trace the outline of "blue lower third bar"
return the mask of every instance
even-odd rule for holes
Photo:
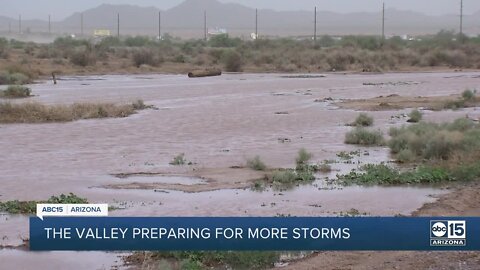
[[[350,250],[426,250],[430,251],[441,250],[480,250],[480,218],[439,217],[425,218],[362,217],[354,218],[326,218],[298,217],[286,218],[234,217],[230,218],[224,217],[207,218],[201,217],[145,217],[141,218],[115,217],[96,217],[68,218],[54,217],[41,219],[36,217],[30,217],[30,249],[36,251],[65,250],[76,250],[80,251],[95,250],[111,251],[124,250],[180,251],[195,250],[272,250],[285,251],[304,250],[329,250],[333,251]]]

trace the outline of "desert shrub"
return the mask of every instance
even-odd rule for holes
[[[143,49],[135,50],[133,53],[133,59],[134,65],[137,67],[141,67],[139,66],[143,65],[157,66],[160,62],[158,58],[155,54],[151,49],[147,49],[141,48]]]
[[[239,45],[242,42],[241,39],[237,38],[230,38],[228,34],[221,34],[213,37],[208,41],[208,45],[209,45],[212,47],[235,47]]]
[[[402,161],[412,161],[417,159],[428,160],[447,160],[460,151],[468,155],[468,152],[477,151],[480,147],[480,143],[476,140],[480,139],[480,129],[478,125],[473,123],[467,119],[459,119],[451,123],[440,124],[428,123],[423,122],[406,127],[396,128],[390,129],[391,140],[387,143],[391,151],[396,157]],[[414,158],[411,157],[413,154]]]
[[[362,127],[358,127],[353,130],[347,133],[345,137],[345,143],[350,144],[362,145],[369,146],[380,146],[384,144],[385,140],[384,140],[382,132],[378,130],[374,131],[371,131]]]
[[[423,115],[420,111],[416,110],[414,110],[408,115],[409,117],[410,118],[406,121],[413,123],[417,123],[422,120]]]
[[[287,184],[296,182],[297,181],[297,177],[296,173],[292,170],[277,170],[273,172],[271,178],[273,183]]]
[[[353,123],[351,123],[352,126],[363,127],[368,127],[373,125],[374,121],[374,119],[370,116],[364,113],[360,113]]]
[[[172,165],[177,166],[185,165],[187,162],[187,160],[185,158],[185,154],[183,153],[180,154],[174,157],[170,163],[168,164]]]
[[[0,96],[11,98],[20,98],[29,97],[31,94],[31,89],[27,87],[19,85],[10,85],[6,90],[2,91],[0,91]]]
[[[299,150],[299,151],[295,161],[296,163],[296,170],[300,170],[299,171],[307,169],[308,163],[311,159],[313,156],[313,154],[308,152],[306,149],[303,148]]]
[[[466,90],[462,93],[462,98],[466,101],[474,101],[476,98],[476,91],[473,91],[468,89]]]
[[[121,117],[126,117],[137,112],[133,104],[118,105],[106,103],[79,103],[68,105],[46,105],[38,103],[23,103],[19,104],[5,103],[0,103],[0,123],[34,123],[57,122],[64,122],[82,119]]]
[[[226,51],[223,56],[223,60],[225,67],[226,71],[231,72],[238,72],[242,70],[243,63],[241,55],[238,52],[230,50],[232,51]]]
[[[259,156],[257,156],[252,159],[247,160],[247,167],[254,170],[263,171],[266,169],[266,166]]]
[[[96,56],[94,53],[87,49],[77,49],[72,52],[69,56],[70,62],[75,65],[85,67],[91,65],[95,65],[95,64],[97,60]]]
[[[137,36],[133,37],[127,37],[124,42],[125,45],[129,47],[141,47],[149,45],[152,42],[149,37],[141,36]]]
[[[5,72],[1,72],[0,75],[0,85],[10,84],[15,85],[21,85],[26,84],[31,82],[31,79],[26,75],[22,73],[17,72],[13,73],[7,71]]]

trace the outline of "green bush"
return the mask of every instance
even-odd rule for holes
[[[21,85],[30,83],[31,82],[30,77],[22,73],[16,72],[12,73],[8,71],[3,71],[5,72],[0,72],[0,85],[5,85],[9,84],[14,85]]]
[[[31,89],[27,87],[19,85],[10,85],[6,90],[2,91],[0,91],[0,96],[11,98],[20,98],[29,97],[31,94]]]
[[[62,194],[59,196],[51,196],[48,200],[44,201],[19,201],[17,200],[4,202],[0,202],[0,212],[6,212],[10,214],[36,214],[36,205],[44,203],[49,204],[86,204],[89,202],[84,198],[79,197],[72,193],[67,194],[69,195]]]
[[[142,65],[158,66],[158,65],[160,61],[153,51],[150,49],[146,49],[142,48],[144,49],[135,50],[133,53],[133,60],[134,64],[136,67],[140,67]]]
[[[466,156],[470,152],[480,150],[480,126],[467,119],[458,119],[451,123],[439,124],[423,122],[409,126],[404,126],[400,128],[392,128],[390,131],[391,140],[387,143],[392,153],[401,161],[412,161],[417,159],[426,160],[447,160],[451,158],[453,154],[463,152]],[[411,155],[415,156],[412,160]]]
[[[368,127],[373,125],[374,121],[374,119],[368,115],[364,113],[360,113],[353,123],[350,125],[354,126],[363,127]]]
[[[225,67],[226,71],[231,72],[238,72],[242,70],[243,65],[243,61],[241,56],[238,52],[234,51],[228,51],[223,54],[223,60]]]
[[[407,122],[415,123],[417,123],[422,120],[423,115],[420,111],[416,110],[413,110],[409,115],[409,120],[408,118]]]
[[[462,98],[466,101],[474,101],[476,98],[476,91],[468,90],[469,89],[465,90],[462,94]]]
[[[367,146],[380,146],[384,145],[385,141],[382,132],[378,130],[374,131],[371,131],[362,127],[358,127],[353,130],[347,133],[345,137],[345,143],[350,144],[362,145]]]
[[[180,154],[174,157],[172,161],[168,164],[176,166],[184,165],[188,162],[187,161],[185,158],[185,154],[183,153],[181,154]]]
[[[263,171],[266,169],[266,166],[260,158],[261,157],[257,156],[255,158],[247,160],[247,167],[248,167],[254,170]]]
[[[91,65],[95,65],[96,61],[97,61],[96,57],[94,53],[88,50],[84,49],[80,49],[72,52],[69,57],[71,63],[75,65],[85,67]]]

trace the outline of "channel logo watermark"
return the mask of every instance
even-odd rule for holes
[[[466,221],[462,220],[430,220],[430,245],[433,246],[445,247],[446,246],[466,246],[467,230]]]

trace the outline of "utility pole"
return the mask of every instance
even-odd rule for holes
[[[314,14],[314,42],[316,42],[317,38],[317,8],[315,5]]]
[[[121,14],[117,13],[117,38],[120,38],[120,15]]]
[[[383,2],[382,15],[382,45],[385,40],[385,2]]]
[[[50,35],[51,33],[51,15],[48,15],[48,29]]]
[[[23,33],[22,32],[22,22],[21,15],[19,15],[19,21],[18,19],[19,23],[18,27],[19,25],[19,34]]]
[[[85,35],[84,34],[84,22],[83,13],[81,13],[80,16],[81,32],[81,36]]]
[[[9,22],[9,34],[11,34],[11,22]]]
[[[464,40],[463,31],[463,0],[461,0],[460,3],[460,37],[462,44]]]
[[[205,9],[204,14],[204,40],[207,41],[207,13]]]
[[[159,11],[158,16],[158,39],[161,40],[161,11]]]
[[[255,39],[258,39],[258,9],[256,9],[255,24]]]

